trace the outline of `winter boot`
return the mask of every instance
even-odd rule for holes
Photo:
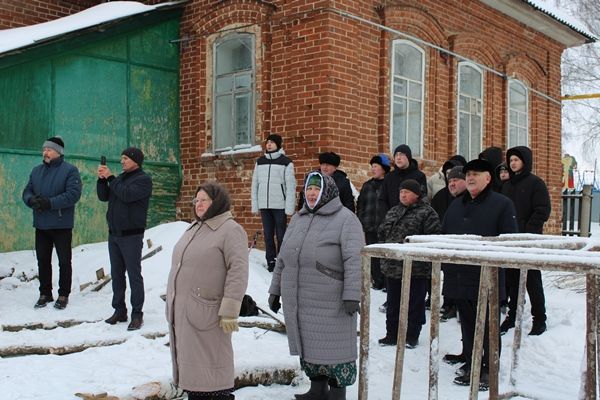
[[[447,354],[443,357],[443,361],[447,363],[452,365],[460,363],[464,363],[466,362],[466,358],[462,353],[460,354]]]
[[[531,331],[530,331],[528,335],[533,336],[538,336],[544,333],[547,329],[547,327],[545,321],[541,321],[537,320],[534,318]]]
[[[385,337],[378,340],[379,345],[382,346],[396,346],[397,344],[397,336],[393,336],[387,335]]]
[[[127,314],[127,310],[121,311],[115,310],[115,311],[112,316],[105,320],[105,322],[111,325],[115,325],[118,322],[127,322],[128,318]]]
[[[301,394],[295,394],[295,398],[299,400],[327,400],[329,390],[327,378],[326,376],[320,376],[311,378],[311,386],[308,392]]]
[[[515,327],[515,321],[514,319],[510,317],[506,317],[505,319],[500,326],[500,334],[503,335],[511,329]]]
[[[418,336],[417,338],[413,337],[406,337],[406,342],[405,347],[408,349],[413,349],[417,347],[419,342],[418,340]]]
[[[47,303],[52,302],[54,297],[45,295],[40,295],[40,296],[37,302],[35,303],[34,308],[41,308],[46,307]]]
[[[127,328],[128,331],[138,330],[142,327],[143,323],[143,312],[132,312],[131,321]]]
[[[339,388],[335,387],[331,387],[329,393],[328,397],[325,399],[330,400],[346,400],[346,387],[341,387]]]
[[[59,296],[57,300],[54,305],[54,308],[62,310],[63,309],[65,309],[68,303],[68,297],[66,296]]]
[[[449,319],[456,318],[457,314],[457,311],[455,306],[447,306],[443,308],[442,309],[440,319],[441,322],[445,322],[449,320]]]

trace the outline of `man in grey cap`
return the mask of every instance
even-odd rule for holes
[[[71,249],[75,205],[81,197],[82,183],[78,169],[71,164],[64,161],[64,143],[60,135],[47,139],[43,144],[43,163],[33,168],[26,186],[22,194],[22,198],[25,204],[33,209],[33,225],[36,230],[35,235],[35,246],[38,265],[38,274],[40,285],[40,297],[33,307],[42,308],[54,300],[52,290],[52,249],[55,247],[59,262],[59,283],[58,298],[53,307],[59,309],[66,308],[71,289],[72,278]]]
[[[113,293],[112,305],[115,313],[104,322],[113,325],[119,322],[127,322],[128,318],[125,300],[126,283],[125,274],[127,273],[131,288],[131,304],[132,308],[131,321],[127,329],[132,330],[140,329],[143,323],[144,286],[141,271],[141,255],[150,197],[152,193],[152,179],[141,169],[144,158],[143,152],[135,147],[130,147],[122,151],[121,157],[122,173],[116,177],[106,165],[99,165],[98,170],[97,195],[100,201],[109,202],[106,216],[109,229],[108,247],[111,266],[112,285]]]

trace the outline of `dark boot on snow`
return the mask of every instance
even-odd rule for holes
[[[334,387],[331,387],[329,393],[329,397],[328,395],[327,400],[346,400],[346,387],[342,387],[338,388]]]
[[[329,389],[328,384],[327,377],[323,376],[319,376],[311,379],[311,386],[308,392],[301,394],[295,394],[295,398],[299,400],[328,400],[328,395]]]

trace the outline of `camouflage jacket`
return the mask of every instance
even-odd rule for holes
[[[418,202],[407,207],[401,204],[395,206],[388,211],[378,230],[379,243],[403,243],[406,237],[411,235],[430,234],[437,234],[441,233],[441,225],[438,215],[432,207],[420,199]],[[388,277],[397,279],[402,277],[402,261],[386,259],[383,259],[381,263],[381,270],[384,275]],[[429,277],[431,274],[431,264],[428,262],[413,261],[412,277]]]

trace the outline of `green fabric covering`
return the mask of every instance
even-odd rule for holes
[[[346,363],[326,365],[308,363],[301,358],[300,361],[302,369],[310,379],[319,376],[327,376],[329,381],[334,380],[337,387],[343,387],[350,386],[355,383],[357,376],[357,371],[356,362],[354,361]]]

